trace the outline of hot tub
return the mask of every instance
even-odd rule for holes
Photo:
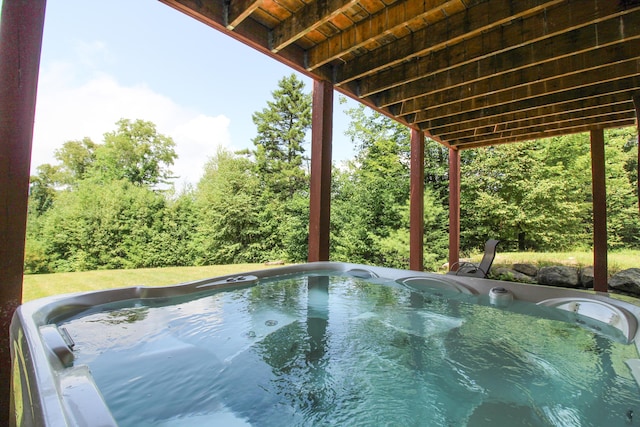
[[[257,426],[309,425],[550,426],[640,426],[640,359],[637,346],[639,307],[609,297],[581,291],[341,263],[321,262],[264,270],[159,288],[140,287],[58,296],[26,303],[17,310],[10,329],[16,425],[83,426],[184,426],[188,425]]]

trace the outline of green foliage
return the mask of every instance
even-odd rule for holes
[[[60,162],[59,169],[59,183],[66,185],[73,185],[81,180],[85,179],[89,171],[94,165],[96,157],[96,152],[98,145],[93,142],[87,137],[80,141],[71,141],[65,142],[61,148],[55,151],[55,158]]]
[[[502,241],[501,248],[507,250],[555,251],[589,247],[591,243],[591,162],[588,135],[579,134],[529,142],[477,149],[473,161],[463,165],[461,223],[464,248],[480,247],[487,238],[493,237]],[[607,132],[606,158],[609,223],[609,240],[611,247],[637,244],[638,228],[637,209],[633,211],[634,199],[629,173],[625,171],[629,154],[622,148],[632,136],[623,132],[624,137],[616,138],[615,133]]]
[[[174,150],[175,142],[170,138],[158,133],[154,124],[150,122],[139,120],[132,122],[126,119],[116,122],[118,130],[104,134],[105,143],[95,150],[95,160],[92,164],[90,174],[99,181],[119,180],[123,179],[139,186],[149,186],[153,187],[168,183],[172,175],[170,168],[177,156]]]
[[[409,233],[410,137],[408,129],[377,113],[369,113],[363,106],[347,111],[353,120],[347,134],[359,150],[354,161],[343,171],[335,171],[333,184],[331,252],[332,259],[384,265],[390,267],[407,268],[409,264]],[[424,198],[425,226],[425,267],[435,269],[445,258],[448,245],[447,228],[447,214],[442,204],[442,194],[447,186],[445,166],[448,162],[448,155],[433,146],[434,142],[428,141],[425,145],[425,152],[434,153],[433,157],[425,158],[425,163],[434,166],[425,174],[426,188]]]
[[[87,139],[65,142],[55,154],[58,165],[42,165],[31,179],[25,265],[27,273],[105,269],[220,264],[273,261],[303,262],[307,259],[309,224],[309,180],[305,142],[311,122],[311,97],[293,74],[281,80],[266,107],[252,116],[257,129],[254,150],[234,153],[221,149],[206,163],[204,174],[197,187],[174,194],[170,168],[176,157],[173,139],[158,133],[153,122],[120,120],[113,131],[105,134],[103,145]],[[463,254],[481,249],[488,238],[501,239],[500,253],[512,250],[548,251],[590,249],[592,237],[591,162],[588,135],[578,134],[517,144],[462,151],[461,222]],[[352,120],[346,135],[357,149],[353,161],[333,171],[330,238],[330,255],[333,260],[407,268],[409,260],[409,237],[410,134],[407,128],[362,106],[346,111]],[[609,246],[613,249],[640,249],[640,221],[637,204],[637,135],[635,127],[606,131],[606,160]],[[448,148],[428,139],[425,143],[424,260],[426,269],[435,270],[446,260],[448,247]]]
[[[58,196],[56,207],[45,214],[42,220],[41,238],[45,245],[45,252],[50,256],[51,271],[78,271],[102,268],[135,268],[153,266],[152,259],[156,250],[151,244],[155,230],[156,223],[162,216],[166,203],[162,196],[144,187],[137,187],[124,180],[113,181],[103,184],[86,180],[80,182],[75,191],[64,192]]]
[[[259,182],[253,171],[253,164],[248,158],[235,156],[226,150],[219,150],[215,156],[205,165],[205,172],[196,190],[196,206],[198,213],[198,234],[196,238],[198,255],[197,263],[202,265],[215,263],[219,264],[262,261],[260,251],[260,207],[257,201]]]
[[[305,172],[303,168],[303,156],[304,152],[303,143],[311,124],[311,95],[303,92],[305,84],[297,78],[294,73],[278,81],[278,88],[272,93],[274,101],[267,101],[267,108],[253,114],[253,120],[257,127],[258,136],[252,141],[256,147],[254,154],[256,161],[255,168],[267,190],[273,194],[282,198],[289,198],[298,191],[304,190],[308,186]]]

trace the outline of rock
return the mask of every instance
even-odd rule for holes
[[[278,260],[274,261],[269,261],[264,263],[264,265],[270,266],[279,265],[284,265],[285,263],[285,262],[281,260]]]
[[[532,284],[536,283],[535,278],[515,270],[503,267],[497,267],[491,269],[491,277],[501,280],[512,281],[524,283],[528,283]]]
[[[640,295],[640,268],[630,268],[619,272],[612,276],[609,280],[609,287],[616,290],[629,293],[636,295]]]
[[[592,266],[582,268],[580,272],[580,284],[585,288],[593,288],[594,276],[594,270]]]
[[[578,268],[565,266],[551,266],[547,267],[543,267],[538,271],[537,280],[539,284],[545,285],[567,287],[578,287],[580,284],[578,273]]]
[[[518,272],[534,278],[536,277],[538,272],[538,268],[535,266],[531,264],[516,263],[512,265],[512,269]]]

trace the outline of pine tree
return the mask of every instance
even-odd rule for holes
[[[278,81],[278,89],[272,92],[273,98],[261,112],[254,113],[252,118],[257,127],[258,135],[253,141],[255,146],[256,170],[267,192],[278,196],[282,199],[287,199],[291,197],[297,192],[305,190],[308,185],[303,164],[305,159],[303,143],[311,124],[311,95],[304,92],[304,83],[297,78],[295,73]]]

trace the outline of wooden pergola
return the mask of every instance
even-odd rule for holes
[[[334,89],[411,128],[411,269],[423,270],[422,215],[424,137],[432,138],[450,148],[450,264],[458,260],[460,228],[460,150],[580,132],[591,133],[593,188],[595,291],[607,292],[607,255],[604,129],[635,125],[640,114],[640,0],[222,0],[159,0],[314,79],[309,250],[309,261],[329,260],[329,232],[333,93]],[[0,388],[10,389],[10,360],[7,331],[12,314],[21,299],[31,142],[45,6],[46,0],[3,0],[0,39],[0,265]],[[0,397],[0,424],[9,410],[8,392]]]

